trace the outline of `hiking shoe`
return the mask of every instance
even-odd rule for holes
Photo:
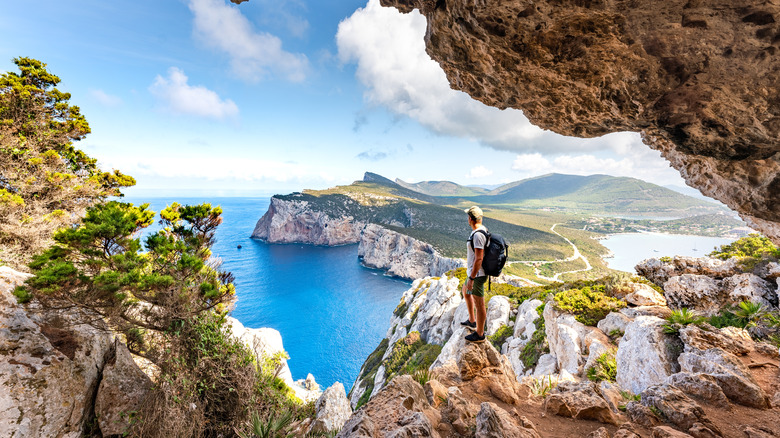
[[[481,343],[485,341],[486,337],[483,335],[484,336],[479,336],[476,332],[472,332],[472,333],[466,336],[465,335],[465,340],[469,342],[477,343]]]
[[[460,323],[461,326],[468,328],[472,330],[475,330],[476,326],[476,322],[470,322],[468,319]]]

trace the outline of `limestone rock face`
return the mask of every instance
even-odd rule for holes
[[[645,284],[638,283],[634,285],[635,287],[634,291],[626,296],[624,300],[630,304],[637,306],[667,306],[666,298],[651,287]]]
[[[723,287],[728,296],[729,302],[738,303],[742,301],[749,301],[763,305],[767,308],[776,307],[778,303],[777,299],[777,295],[772,284],[756,275],[751,273],[743,273],[728,278],[723,281]]]
[[[638,274],[643,276],[659,286],[661,286],[672,277],[687,274],[703,275],[715,278],[720,279],[736,275],[742,272],[738,265],[737,258],[732,258],[724,261],[716,258],[708,257],[701,257],[675,256],[671,260],[667,261],[656,258],[647,259],[637,264],[635,268]]]
[[[684,274],[679,276],[671,277],[664,285],[665,296],[668,302],[669,307],[673,309],[687,308],[691,310],[695,310],[707,315],[716,314],[721,307],[725,304],[725,297],[722,293],[721,285],[721,281],[705,275],[689,274]]]
[[[151,387],[152,383],[148,376],[137,366],[125,344],[115,341],[113,358],[109,356],[109,360],[103,369],[102,376],[98,390],[94,408],[100,430],[103,436],[121,435],[127,431],[130,425],[129,414],[139,409]]]
[[[351,217],[332,218],[320,211],[314,211],[306,200],[286,200],[272,196],[268,210],[257,223],[251,237],[259,238],[270,243],[304,243],[331,246],[357,243],[365,223],[356,221]]]
[[[506,355],[509,359],[516,376],[520,379],[526,370],[520,356],[523,349],[528,343],[536,330],[535,323],[540,317],[536,309],[543,304],[540,300],[533,299],[525,301],[519,306],[516,317],[513,336],[508,338],[502,349],[502,353]]]
[[[251,349],[257,358],[268,357],[284,351],[283,343],[281,335],[277,330],[270,328],[263,328],[253,329],[244,327],[239,321],[232,317],[228,317],[228,322],[233,336],[240,340]],[[295,393],[297,397],[306,402],[316,400],[319,398],[322,392],[312,377],[306,380],[294,381],[286,359],[282,359],[278,375]]]
[[[310,428],[310,432],[317,433],[327,433],[341,429],[352,413],[349,400],[347,399],[344,387],[341,383],[337,382],[325,390],[315,404],[316,416]]]
[[[679,360],[681,371],[689,373],[700,373],[707,374],[713,377],[729,399],[736,403],[756,408],[768,408],[768,400],[765,393],[759,386],[746,366],[734,355],[719,348],[712,348],[704,351],[686,346],[686,351],[680,355]]]
[[[23,309],[11,292],[30,276],[5,267],[0,267],[0,389],[0,430],[4,436],[17,438],[58,437],[81,437],[91,416],[103,368],[112,351],[113,341],[108,333],[88,325],[77,324],[70,314],[52,315],[39,313],[34,309]]]
[[[425,39],[428,54],[441,65],[452,87],[463,91],[489,106],[519,108],[537,126],[570,136],[592,137],[618,131],[642,132],[644,142],[662,154],[692,186],[738,211],[751,225],[779,243],[780,191],[780,101],[780,73],[776,68],[780,59],[775,39],[780,18],[780,5],[771,2],[702,0],[694,2],[525,1],[415,0],[381,0],[381,4],[407,12],[417,8],[428,20]]]
[[[439,276],[453,269],[465,266],[465,261],[461,259],[454,259],[441,256],[432,245],[420,241],[409,236],[392,231],[375,224],[370,224],[365,226],[360,236],[358,254],[365,266],[385,270],[388,274],[408,279],[415,279],[430,276]]]
[[[487,322],[486,335],[490,336],[496,333],[502,326],[506,326],[509,322],[511,307],[508,297],[497,295],[491,298],[487,305]]]
[[[584,340],[587,335],[592,329],[577,321],[573,315],[569,314],[561,313],[555,310],[553,305],[547,305],[544,310],[543,315],[545,319],[545,327],[550,349],[550,353],[557,358],[558,369],[562,371],[564,370],[573,375],[579,375],[585,362],[585,358],[583,356]]]
[[[659,318],[651,316],[639,316],[634,321],[627,325],[625,333],[620,342],[616,357],[617,367],[617,382],[620,387],[628,390],[637,395],[649,386],[662,383],[669,376],[676,372],[676,359],[671,348],[674,344],[674,340],[670,336],[663,333],[662,325],[666,322]]]
[[[686,431],[692,428],[699,423],[717,433],[717,437],[722,435],[715,425],[707,418],[705,413],[701,407],[694,401],[688,397],[679,389],[673,386],[665,385],[655,385],[648,388],[641,393],[641,403],[646,406],[653,407],[662,413],[667,421]]]
[[[605,400],[596,392],[595,385],[591,382],[574,383],[572,382],[565,382],[558,385],[545,400],[545,410],[553,414],[578,419],[586,419],[599,421],[603,423],[618,425],[618,421],[616,417]]]

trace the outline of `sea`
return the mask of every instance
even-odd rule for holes
[[[634,273],[634,268],[640,261],[650,258],[658,258],[666,256],[672,257],[676,255],[699,257],[704,257],[716,248],[726,244],[732,243],[734,239],[689,235],[681,235],[645,232],[641,233],[614,234],[599,242],[613,253],[613,258],[604,258],[609,268]]]
[[[290,357],[288,364],[294,379],[305,379],[310,372],[324,389],[338,380],[349,391],[364,361],[385,336],[392,314],[404,291],[410,287],[410,282],[387,276],[380,271],[364,267],[358,262],[357,245],[326,247],[298,244],[268,244],[250,237],[257,221],[267,211],[270,198],[127,198],[122,201],[138,204],[149,203],[152,210],[158,212],[174,201],[183,204],[197,204],[207,202],[223,208],[223,222],[218,228],[213,252],[222,262],[222,269],[234,273],[237,301],[231,315],[250,328],[271,327],[281,332],[285,349]],[[160,226],[153,226],[143,233],[148,234]]]

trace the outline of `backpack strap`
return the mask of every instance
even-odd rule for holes
[[[490,240],[491,236],[489,232],[484,229],[478,229],[473,233],[471,234],[468,240],[468,241],[471,246],[472,251],[475,249],[473,245],[473,235],[477,233],[481,233],[486,237],[486,241],[485,246],[489,245]]]

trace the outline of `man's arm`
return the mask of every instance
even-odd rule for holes
[[[471,271],[472,275],[476,275],[478,272],[480,270],[484,255],[484,248],[475,248],[474,253],[475,251],[475,257],[474,264]],[[473,277],[469,277],[466,283],[466,290],[470,291],[473,287]]]

